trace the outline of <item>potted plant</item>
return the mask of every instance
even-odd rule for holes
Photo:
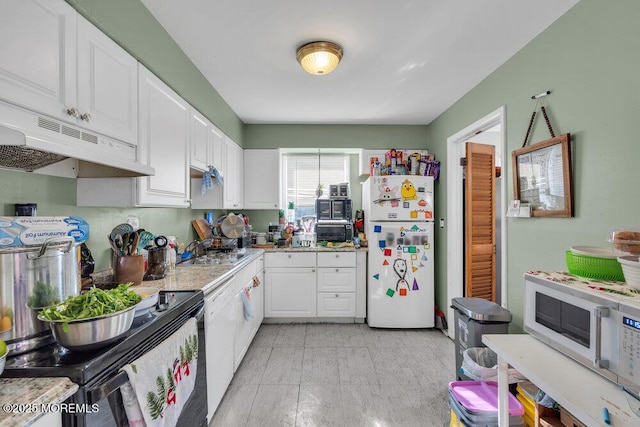
[[[323,192],[323,184],[321,183],[319,183],[316,191],[316,195],[318,198],[322,196]]]

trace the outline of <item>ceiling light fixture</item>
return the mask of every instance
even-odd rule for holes
[[[302,45],[297,51],[297,60],[305,71],[314,75],[325,75],[330,73],[335,69],[342,58],[343,54],[342,48],[338,45],[334,43],[326,41],[315,41]]]

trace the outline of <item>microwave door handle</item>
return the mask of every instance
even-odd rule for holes
[[[599,368],[608,369],[609,364],[607,360],[602,360],[601,352],[602,346],[602,317],[609,317],[609,308],[600,306],[594,308],[594,314],[596,318],[596,326],[595,349],[595,354],[594,367]]]

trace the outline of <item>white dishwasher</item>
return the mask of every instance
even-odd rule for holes
[[[234,349],[236,314],[234,307],[234,292],[230,284],[234,277],[227,280],[216,290],[205,297],[205,329],[206,351],[207,381],[208,421],[211,420],[232,379],[234,371]]]

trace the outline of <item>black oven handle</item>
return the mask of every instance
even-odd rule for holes
[[[90,391],[89,396],[90,404],[97,403],[117,390],[128,381],[128,376],[125,371],[121,371],[116,375],[104,384]],[[198,322],[203,319],[205,311],[204,303],[193,316]]]
[[[120,371],[118,374],[99,387],[90,391],[88,396],[89,398],[90,404],[97,403],[117,390],[128,381],[128,374],[124,371]]]

